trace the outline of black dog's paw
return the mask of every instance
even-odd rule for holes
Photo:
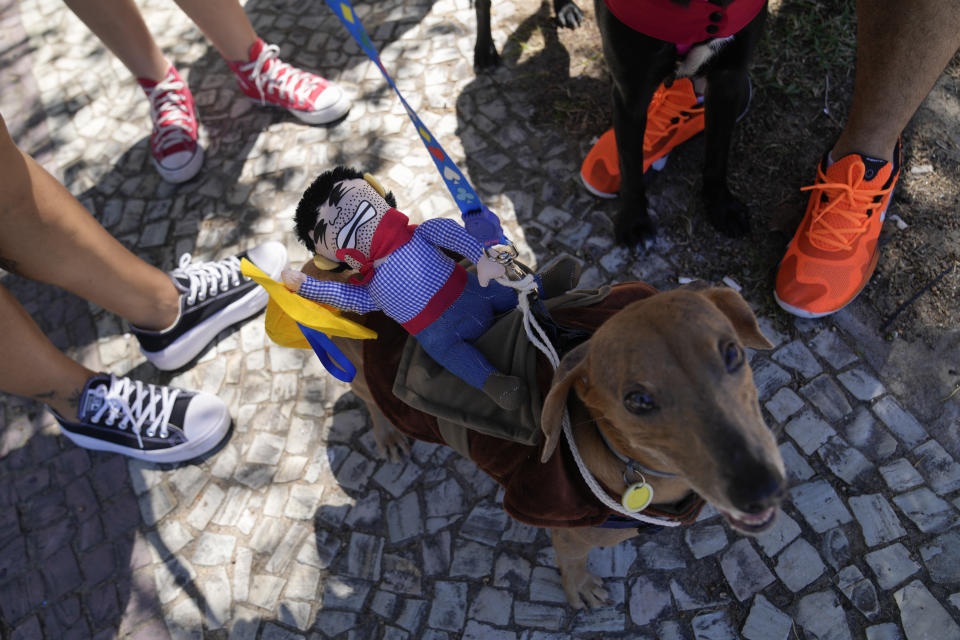
[[[632,215],[622,211],[618,216],[615,225],[615,238],[617,243],[631,248],[635,247],[644,252],[652,248],[656,238],[656,226],[645,211],[640,215]]]
[[[750,230],[749,214],[747,206],[727,190],[722,197],[710,199],[705,203],[706,214],[709,221],[715,228],[725,235],[731,237],[741,237],[749,234]]]
[[[571,0],[555,0],[555,11],[557,18],[558,24],[562,27],[573,29],[578,27],[582,24],[583,18],[583,11]]]
[[[493,42],[492,41],[485,45],[479,42],[475,45],[474,66],[475,70],[480,71],[492,69],[500,64],[500,57]]]

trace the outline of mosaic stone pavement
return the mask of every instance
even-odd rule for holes
[[[710,508],[690,527],[651,534],[591,555],[590,567],[605,579],[613,605],[579,612],[567,607],[546,532],[514,522],[500,509],[498,487],[447,448],[415,444],[408,459],[392,464],[377,458],[365,411],[346,386],[328,377],[312,355],[272,345],[259,318],[223,335],[196,362],[171,377],[147,364],[125,326],[111,314],[49,287],[5,275],[3,280],[59,346],[90,367],[219,394],[230,406],[235,425],[226,445],[194,465],[156,466],[77,448],[60,436],[52,418],[34,403],[6,396],[0,402],[0,638],[21,640],[41,638],[418,639],[543,640],[569,638],[946,640],[960,637],[960,470],[954,406],[938,417],[917,403],[886,364],[884,344],[852,309],[827,322],[796,322],[780,332],[767,317],[761,323],[777,347],[752,358],[765,419],[778,430],[792,484],[775,529],[755,539],[738,536]],[[348,118],[334,127],[313,127],[244,99],[221,58],[172,2],[141,2],[147,22],[196,95],[207,156],[201,175],[182,186],[164,184],[150,166],[148,104],[127,72],[58,0],[0,0],[0,108],[18,143],[64,183],[116,237],[148,261],[169,270],[184,251],[207,260],[272,239],[284,241],[295,264],[308,257],[291,234],[293,207],[310,178],[332,163],[345,162],[370,170],[423,217],[454,216],[450,200],[394,95],[322,3],[246,1],[246,9],[261,36],[281,46],[283,58],[343,83],[355,101]],[[577,189],[564,196],[555,186],[575,175],[588,141],[569,140],[561,130],[527,123],[530,108],[522,95],[500,90],[506,69],[478,79],[472,71],[474,17],[468,0],[361,2],[358,12],[407,98],[535,264],[567,251],[585,259],[584,286],[638,278],[669,289],[682,274],[671,263],[669,238],[642,259],[614,246],[606,210]],[[530,1],[496,3],[495,38],[499,45],[538,6]]]

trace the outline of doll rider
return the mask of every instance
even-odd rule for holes
[[[526,384],[519,378],[501,373],[471,344],[491,326],[495,315],[517,306],[517,292],[492,280],[503,275],[504,266],[487,258],[480,243],[454,220],[437,218],[412,226],[406,215],[397,210],[393,193],[386,193],[373,177],[341,165],[320,175],[305,192],[296,210],[296,230],[299,238],[315,255],[314,262],[322,269],[332,269],[343,263],[360,272],[347,283],[318,280],[298,271],[283,271],[282,278],[287,288],[310,300],[361,314],[379,309],[402,325],[437,363],[484,393],[504,409],[518,408],[526,393]],[[444,248],[475,262],[478,274],[470,273],[443,252]]]

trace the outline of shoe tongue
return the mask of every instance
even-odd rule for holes
[[[880,159],[862,155],[861,156],[865,169],[864,180],[869,181],[875,178],[888,163],[887,161]]]
[[[848,173],[851,166],[862,165],[863,169],[863,181],[870,181],[876,178],[889,164],[887,161],[857,153],[851,153],[836,161],[827,168],[827,175],[839,182],[846,182]]]
[[[86,384],[84,391],[81,397],[81,402],[78,411],[78,418],[82,420],[98,411],[105,401],[104,397],[91,392],[98,387],[107,387],[110,381],[109,377],[101,374],[98,374],[90,379]]]
[[[265,46],[265,42],[259,37],[251,47],[250,46],[248,61],[251,62],[255,62],[259,56]]]
[[[878,175],[889,163],[883,160],[856,153],[851,153],[833,162],[826,170],[827,181],[848,184],[850,180],[857,180],[858,174],[862,172],[862,180],[866,182],[875,179]],[[855,223],[835,210],[826,213],[821,221],[839,232],[855,233],[857,227]],[[824,250],[833,250],[832,245],[825,245],[816,241],[812,241],[814,245]],[[824,193],[821,197],[821,203],[826,204],[826,196]],[[872,215],[871,209],[867,215]]]

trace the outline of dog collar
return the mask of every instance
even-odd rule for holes
[[[625,480],[628,485],[632,483],[626,477],[627,473],[631,473],[635,476],[639,475],[642,478],[644,474],[656,477],[669,478],[677,477],[677,474],[666,472],[656,470],[646,466],[639,462],[620,453],[610,442],[605,435],[602,429],[596,423],[596,428],[601,438],[609,450],[626,465]]]

